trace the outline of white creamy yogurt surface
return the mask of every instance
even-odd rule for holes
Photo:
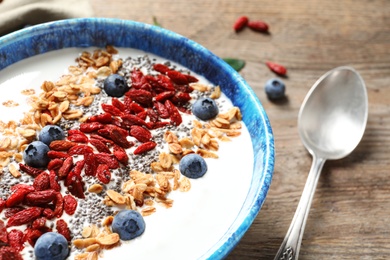
[[[250,137],[244,123],[240,136],[234,138],[229,142],[220,142],[220,147],[218,153],[219,159],[206,159],[208,171],[201,179],[191,180],[191,188],[188,192],[172,191],[167,198],[174,199],[173,206],[169,209],[156,205],[157,211],[151,215],[144,217],[146,224],[145,233],[140,237],[131,241],[123,241],[121,246],[108,250],[103,250],[102,259],[197,259],[201,257],[215,244],[222,238],[236,218],[246,198],[251,183],[253,168],[253,152]],[[0,97],[0,120],[4,122],[11,120],[18,121],[30,107],[26,103],[27,96],[20,94],[23,89],[35,89],[37,95],[44,80],[55,81],[66,72],[67,67],[75,64],[75,58],[86,49],[72,48],[52,52],[27,59],[10,66],[0,72],[0,88],[3,93]],[[119,56],[123,58],[130,56],[134,57],[146,53],[133,49],[119,48]],[[8,108],[1,104],[8,100],[12,100],[19,103],[18,107]],[[227,99],[221,112],[226,112],[232,103]],[[166,60],[153,55],[147,54],[161,62]],[[226,99],[225,95],[220,99]],[[73,218],[70,216],[65,219]]]

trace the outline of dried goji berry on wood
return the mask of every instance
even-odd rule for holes
[[[63,219],[60,219],[56,221],[56,228],[58,233],[64,236],[67,240],[67,241],[71,241],[71,234],[67,224]]]
[[[108,166],[105,164],[99,164],[99,166],[97,168],[97,172],[96,177],[97,175],[98,180],[105,184],[108,184],[110,182],[111,178],[111,173]]]
[[[33,186],[36,191],[41,191],[46,190],[50,188],[50,181],[49,174],[45,172],[44,172],[40,174],[34,179]]]
[[[268,24],[262,21],[258,20],[254,21],[248,21],[247,26],[251,29],[255,31],[262,32],[268,32],[269,28]]]
[[[65,195],[64,198],[64,209],[65,213],[70,214],[68,215],[73,215],[75,212],[78,204],[76,199],[71,195]]]
[[[32,207],[20,211],[16,213],[8,219],[7,223],[7,227],[16,226],[18,226],[30,223],[31,222],[37,218],[40,217],[43,210],[42,208],[36,207]]]
[[[133,153],[136,155],[138,155],[149,151],[155,148],[157,144],[155,142],[151,141],[143,143],[136,148]]]
[[[279,75],[284,76],[287,74],[287,70],[284,66],[274,62],[267,61],[266,64],[270,70]]]
[[[237,32],[241,30],[247,25],[249,20],[247,16],[242,16],[238,18],[235,22],[233,26],[233,29]]]

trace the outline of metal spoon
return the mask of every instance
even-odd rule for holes
[[[299,252],[306,222],[312,201],[321,171],[326,160],[330,160],[340,159],[346,156],[352,152],[361,140],[366,126],[368,114],[368,99],[365,84],[362,78],[353,68],[347,67],[338,67],[328,72],[318,79],[305,97],[298,116],[298,130],[303,143],[312,156],[313,160],[306,184],[291,224],[287,233],[274,260],[289,260],[298,259]]]

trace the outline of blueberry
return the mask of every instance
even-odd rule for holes
[[[134,210],[121,210],[117,215],[116,214],[112,223],[112,231],[119,234],[121,240],[130,240],[139,236],[144,232],[145,228],[145,223],[143,218],[141,214],[138,212]]]
[[[180,160],[179,167],[180,172],[186,177],[194,179],[202,177],[207,171],[207,165],[205,160],[200,155],[192,153],[185,156]]]
[[[46,167],[50,159],[49,158],[47,154],[50,149],[49,148],[46,144],[40,141],[34,141],[27,146],[23,153],[23,158],[26,164],[33,167],[41,168]]]
[[[68,256],[69,250],[68,243],[64,236],[58,233],[52,232],[48,232],[40,236],[36,242],[34,248],[34,253],[37,260],[64,260]]]
[[[269,99],[280,99],[284,97],[285,95],[285,85],[283,81],[279,79],[275,78],[268,80],[265,85],[265,91]]]
[[[117,74],[111,74],[105,79],[104,84],[104,89],[107,94],[108,95],[112,97],[120,97],[124,95],[129,89],[126,82],[125,78]]]
[[[213,99],[207,97],[205,98],[201,98],[196,101],[195,102],[192,107],[192,111],[195,116],[202,120],[209,120],[213,118],[218,115],[219,111],[218,107],[216,103]]]
[[[59,126],[55,125],[48,125],[43,128],[42,129],[39,134],[39,140],[47,145],[50,145],[51,142],[55,140],[61,140],[65,138],[65,135],[63,130]]]

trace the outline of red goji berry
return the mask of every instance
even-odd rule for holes
[[[133,101],[138,103],[141,105],[150,106],[152,102],[153,97],[151,92],[146,90],[140,89],[130,89],[125,95],[129,96]]]
[[[68,157],[63,163],[63,164],[59,170],[58,171],[58,177],[61,179],[65,179],[67,175],[68,175],[70,171],[73,167],[73,157]]]
[[[114,143],[113,141],[108,139],[96,134],[91,134],[90,137],[90,139],[96,139],[102,142],[107,145],[113,145]]]
[[[85,160],[81,160],[77,161],[71,171],[73,173],[79,176],[81,176],[82,169],[83,169],[85,164]]]
[[[51,150],[60,151],[66,151],[68,150],[75,145],[76,145],[76,143],[65,140],[55,140],[51,142],[49,146]]]
[[[132,84],[130,85],[136,89],[151,89],[151,87],[148,81],[145,77],[141,70],[136,69],[132,71],[130,77]]]
[[[179,71],[172,70],[167,72],[167,76],[175,83],[179,85],[187,85],[189,83],[187,77]]]
[[[233,26],[233,29],[237,32],[241,30],[247,25],[249,20],[247,16],[242,16],[238,18],[235,22]]]
[[[58,151],[50,150],[47,154],[50,159],[61,158],[59,159],[64,159],[69,157],[70,155],[66,153]],[[74,146],[73,147],[69,149],[69,150],[73,148]]]
[[[270,70],[279,75],[284,76],[287,74],[287,70],[284,66],[274,62],[267,61],[266,64]]]
[[[123,135],[123,131],[120,130],[116,128],[108,128],[106,129],[102,129],[98,131],[99,134],[103,134],[104,131],[102,130],[105,130],[109,137],[114,143],[124,148],[130,148],[132,145],[133,144],[126,139],[127,134],[125,135]]]
[[[63,219],[60,219],[56,221],[56,228],[58,233],[64,236],[67,240],[67,241],[71,241],[71,238],[70,231],[67,224]]]
[[[150,131],[140,126],[134,125],[130,127],[130,135],[134,137],[139,141],[141,142],[145,142],[150,141],[150,140],[152,137],[152,135]]]
[[[27,189],[23,189],[21,188],[12,193],[6,200],[6,207],[9,208],[13,207],[21,203],[24,199],[27,194],[31,192],[31,191]]]
[[[32,222],[31,227],[33,229],[41,230],[45,230],[47,228],[46,225],[46,220],[48,220],[44,217],[40,217],[36,219]]]
[[[123,123],[126,127],[130,127],[131,125],[135,125],[146,126],[147,128],[147,123],[143,120],[140,118],[136,116],[131,114],[128,114],[121,117]]]
[[[30,192],[35,191],[35,188],[31,185],[29,185],[20,183],[18,184],[13,185],[10,189],[12,193],[13,192],[14,192],[18,190],[19,189],[26,189],[30,191]]]
[[[30,245],[34,247],[35,244],[38,239],[43,233],[42,231],[36,229],[28,228],[25,231],[24,240],[28,242]]]
[[[47,169],[50,170],[55,170],[59,169],[62,165],[64,161],[62,160],[64,159],[56,158],[52,160],[48,163]]]
[[[49,173],[49,179],[50,185],[50,189],[52,189],[58,192],[59,191],[61,190],[61,186],[59,184],[57,180],[57,176],[55,171],[51,170]]]
[[[8,234],[5,226],[3,221],[1,219],[0,221],[0,247],[4,245],[8,244]]]
[[[82,177],[71,171],[67,177],[65,184],[68,188],[68,189],[71,193],[72,194],[77,197],[83,199],[85,198],[84,191],[84,184],[82,181]]]
[[[187,102],[191,100],[191,95],[190,97],[189,93],[179,91],[177,92],[176,92],[174,96],[173,96],[171,100],[174,104],[178,104],[183,105],[187,103]]]
[[[114,116],[120,116],[124,113],[123,112],[114,106],[113,105],[105,104],[103,103],[101,106],[104,112],[108,113]]]
[[[49,175],[45,172],[44,172],[40,174],[34,179],[33,185],[32,185],[36,191],[41,191],[46,190],[50,188],[50,180]]]
[[[90,143],[100,152],[111,153],[111,152],[107,145],[102,142],[102,141],[95,139],[90,139]]]
[[[7,223],[7,227],[16,226],[18,226],[30,223],[31,222],[37,218],[40,217],[43,210],[42,208],[36,207],[32,207],[20,211],[16,213],[8,219]]]
[[[113,154],[118,161],[124,165],[126,165],[128,164],[129,158],[126,152],[122,147],[115,145],[113,149]]]
[[[156,111],[155,111],[151,108],[147,108],[146,111],[147,115],[149,118],[150,122],[157,122],[159,120],[159,116]]]
[[[118,98],[112,98],[111,101],[112,105],[116,108],[121,111],[125,111],[125,104],[121,102]]]
[[[67,131],[68,135],[69,136],[78,134],[86,136],[83,132],[78,129],[71,129]]]
[[[10,246],[2,246],[4,247],[0,247],[0,259],[3,260],[23,260],[22,255],[16,250],[17,249]]]
[[[163,64],[159,63],[155,64],[154,63],[153,68],[154,70],[161,73],[162,74],[166,74],[169,70],[170,72],[170,68],[167,66]]]
[[[143,111],[143,112],[137,114],[137,117],[141,118],[142,120],[146,120],[147,116],[147,111]]]
[[[74,155],[84,155],[88,153],[93,153],[93,148],[87,145],[77,145],[73,147],[68,151],[69,156]]]
[[[187,76],[187,81],[190,83],[198,82],[199,80],[195,77],[191,75],[185,74],[186,78]]]
[[[83,134],[74,134],[69,136],[66,138],[70,141],[78,143],[88,143],[88,137]]]
[[[168,99],[169,99],[175,95],[175,91],[165,91],[160,93],[155,97],[155,101],[162,102],[163,102]]]
[[[56,193],[58,193],[54,190],[51,189],[47,190],[46,190],[31,192],[25,196],[25,200],[28,205],[35,205],[37,206],[47,204],[53,201],[56,197]]]
[[[13,229],[8,233],[8,237],[9,245],[10,246],[14,248],[19,252],[23,250],[24,248],[24,235],[22,231],[21,230]]]
[[[262,21],[258,20],[254,21],[248,21],[247,26],[251,29],[260,32],[268,32],[269,28],[268,24]]]
[[[143,143],[136,148],[133,153],[136,155],[144,153],[149,151],[155,148],[157,144],[154,142],[152,141],[147,142]]]
[[[113,119],[111,114],[107,113],[102,113],[104,114],[96,115],[92,116],[88,118],[87,122],[98,122],[103,124],[107,124],[111,123]]]
[[[84,170],[85,175],[90,176],[94,176],[96,175],[97,163],[95,159],[95,158],[94,154],[90,153],[85,155],[84,158],[85,163]]]
[[[49,220],[54,218],[55,217],[54,212],[51,208],[45,208],[42,213],[42,216]]]
[[[103,128],[104,126],[105,125],[99,122],[90,122],[88,123],[83,123],[79,125],[80,131],[82,131],[84,133],[91,133]]]
[[[19,163],[19,169],[31,176],[35,178],[37,176],[41,173],[43,172],[43,170],[30,166],[29,166],[25,164]]]
[[[127,110],[129,113],[136,114],[140,113],[144,111],[144,108],[140,105],[137,103],[133,102],[129,104],[128,105],[128,110]]]
[[[168,111],[169,112],[171,121],[173,125],[179,126],[182,122],[182,118],[178,110],[174,104],[169,100],[166,100],[164,104]]]
[[[157,121],[159,122],[154,122],[150,128],[151,129],[156,129],[164,127],[171,124],[169,123],[171,122],[163,121]]]
[[[6,208],[5,213],[4,211],[4,216],[7,218],[9,218],[16,214],[16,213],[21,211],[25,209],[24,207],[20,206],[14,206],[11,208]]]
[[[103,164],[107,165],[110,169],[115,169],[119,168],[119,164],[115,157],[111,154],[103,153],[97,153],[95,154],[94,154],[96,161],[99,164]]]
[[[159,85],[155,86],[154,85],[154,90],[157,92],[167,91],[171,91],[175,90],[175,87],[173,83],[169,77],[161,74],[156,76],[156,83]]]
[[[61,193],[59,192],[56,193],[56,199],[55,197],[54,204],[55,206],[52,214],[53,214],[54,217],[60,218],[62,216],[63,212],[63,197]],[[47,214],[51,212],[46,211],[46,215]],[[44,211],[45,212],[46,208]]]
[[[99,164],[99,166],[97,168],[97,173],[96,175],[99,181],[100,181],[104,184],[108,184],[110,182],[111,178],[111,173],[108,166],[105,164]]]
[[[64,209],[65,213],[70,214],[68,215],[73,215],[75,213],[77,206],[77,201],[73,196],[69,195],[65,195],[64,198]]]
[[[169,118],[169,112],[165,106],[165,105],[159,102],[154,102],[154,107],[156,110],[159,116],[160,117],[164,119]]]

